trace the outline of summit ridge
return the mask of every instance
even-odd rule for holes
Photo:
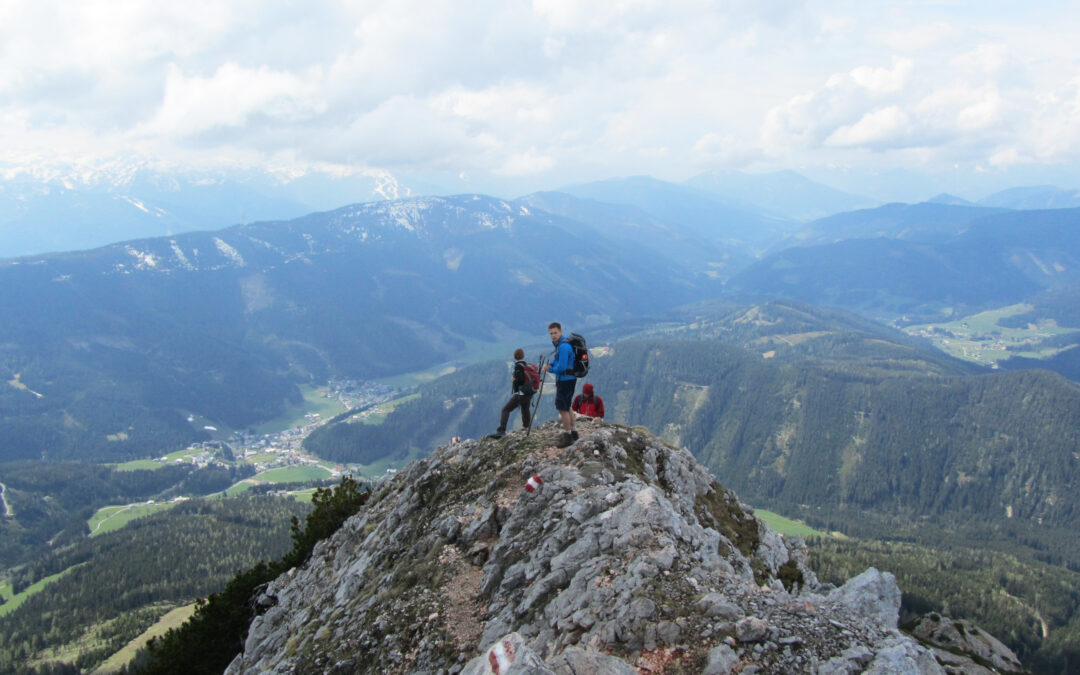
[[[496,439],[468,440],[441,447],[375,486],[367,507],[316,548],[308,562],[272,581],[256,601],[259,610],[243,648],[226,673],[523,673],[797,672],[945,673],[932,651],[897,629],[900,591],[892,575],[872,568],[838,588],[820,584],[807,564],[807,548],[800,538],[781,538],[686,451],[670,446],[644,429],[584,420],[580,440],[564,450],[554,447],[558,432],[554,422]],[[532,476],[541,478],[538,490],[525,489]]]

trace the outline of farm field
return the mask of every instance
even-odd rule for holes
[[[466,345],[459,359],[437,365],[420,371],[380,379],[376,382],[400,389],[407,389],[428,382],[444,375],[450,374],[463,367],[470,364],[502,357],[510,362],[514,349],[525,348],[527,361],[535,361],[537,354],[551,352],[550,342],[536,342],[537,334],[518,333],[517,335],[497,342],[488,342],[472,338],[461,337]]]
[[[1044,341],[1057,336],[1079,332],[1080,328],[1058,326],[1055,321],[1047,321],[1020,327],[1001,326],[1000,321],[1032,310],[1032,306],[1024,304],[1017,304],[960,318],[947,322],[907,326],[903,329],[909,334],[930,339],[938,348],[954,357],[988,366],[1015,356],[1040,359],[1052,357],[1064,348],[1042,345]]]
[[[143,633],[134,639],[119,651],[114,654],[93,671],[94,675],[116,672],[129,663],[135,656],[138,650],[153,638],[163,635],[171,628],[177,628],[190,618],[194,612],[196,605],[192,604],[174,608],[169,611]]]
[[[29,597],[42,589],[47,585],[69,573],[79,565],[76,565],[58,573],[43,578],[28,587],[20,593],[12,595],[6,603],[0,606],[0,617],[6,616],[23,604]],[[11,593],[12,588],[8,584],[5,588],[5,598]]]
[[[227,488],[221,495],[234,496],[246,492],[259,483],[251,479],[245,479]]]
[[[419,394],[411,394],[406,396],[381,403],[350,418],[350,421],[358,419],[364,424],[377,425],[381,424],[392,411],[398,406],[404,403],[419,397]]]
[[[331,477],[331,472],[320,466],[298,466],[272,469],[253,476],[253,480],[262,483],[284,483],[323,480]]]
[[[761,509],[754,509],[755,514],[765,522],[770,528],[783,535],[787,536],[791,535],[805,537],[815,536],[822,537],[826,537],[830,536],[825,532],[812,528],[804,523],[787,518],[779,514],[769,511]]]
[[[326,387],[314,387],[307,384],[300,387],[304,400],[303,404],[292,407],[281,416],[254,428],[257,434],[268,434],[277,433],[295,427],[302,426],[308,422],[306,415],[315,413],[319,414],[321,420],[325,420],[340,414],[346,410],[336,399],[324,396],[330,390]]]
[[[120,529],[132,520],[174,507],[177,502],[163,502],[165,503],[145,504],[113,505],[100,508],[87,522],[91,537]]]
[[[190,449],[187,448],[164,455],[167,462],[173,463],[178,459],[184,460],[197,455],[201,453],[201,451],[196,449]],[[154,461],[153,459],[148,461]]]
[[[123,471],[150,470],[155,470],[164,467],[164,463],[151,459],[139,459],[113,465],[116,470]]]
[[[309,489],[290,492],[288,495],[300,502],[311,502],[314,496],[316,490],[314,487]]]
[[[383,458],[370,464],[356,464],[355,477],[361,480],[374,481],[385,475],[388,470],[396,470],[401,468],[411,462],[424,456],[423,451],[419,448],[415,447],[411,447],[407,456],[402,459],[393,459],[389,457]]]

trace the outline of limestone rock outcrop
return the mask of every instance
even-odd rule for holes
[[[913,636],[932,648],[938,661],[945,666],[947,673],[962,673],[966,675],[978,675],[992,673],[1027,673],[1013,651],[982,629],[968,621],[952,619],[936,613],[930,613],[920,617],[907,626]]]
[[[469,440],[439,449],[377,485],[365,509],[315,549],[310,562],[272,581],[258,605],[267,609],[254,620],[242,654],[231,663],[228,673],[615,673],[705,672],[710,673],[944,673],[932,651],[896,629],[899,591],[892,576],[871,569],[837,589],[822,589],[807,564],[805,543],[775,534],[686,451],[671,447],[642,429],[586,421],[580,425],[581,439],[567,449],[555,448],[559,430],[551,424],[498,439]],[[526,480],[535,475],[541,480],[535,492],[526,489]]]

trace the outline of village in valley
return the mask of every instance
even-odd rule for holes
[[[377,479],[379,475],[367,475],[362,466],[337,464],[314,456],[303,449],[304,439],[315,429],[339,414],[348,411],[362,411],[374,416],[380,415],[380,405],[390,401],[398,395],[396,388],[380,383],[337,379],[323,387],[305,389],[305,405],[290,418],[256,428],[236,430],[224,430],[210,424],[203,424],[202,429],[213,438],[189,446],[184,449],[154,459],[130,461],[119,468],[150,469],[171,464],[190,464],[200,468],[211,466],[232,467],[252,466],[255,473],[230,487],[225,493],[233,494],[264,484],[315,482],[338,479],[344,474],[367,480]],[[199,423],[194,415],[187,420],[195,425]]]
[[[1010,326],[1004,320],[1031,310],[1031,305],[1018,304],[944,322],[905,326],[904,331],[911,335],[928,339],[944,352],[961,359],[998,369],[1000,362],[1015,356],[1034,358],[1047,358],[1072,346],[1059,347],[1054,345],[1053,338],[1075,332],[1076,328],[1059,326],[1054,320],[1044,320],[1019,326]]]

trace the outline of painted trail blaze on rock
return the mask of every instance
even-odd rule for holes
[[[525,487],[526,491],[531,493],[536,491],[542,486],[543,482],[539,475],[533,474],[527,481]]]
[[[568,450],[554,447],[562,429],[554,422],[496,440],[468,440],[438,449],[377,484],[365,508],[315,549],[309,561],[269,583],[265,594],[276,600],[254,619],[242,652],[227,673],[413,673],[458,672],[462,675],[552,674],[631,675],[639,672],[776,673],[944,673],[932,651],[895,629],[899,591],[892,576],[872,569],[834,590],[820,585],[808,565],[805,543],[776,535],[686,451],[672,447],[644,430],[580,419],[578,443]]]
[[[488,655],[488,659],[492,673],[495,675],[501,675],[506,672],[514,660],[517,645],[514,640],[508,637],[502,639],[493,646]]]

